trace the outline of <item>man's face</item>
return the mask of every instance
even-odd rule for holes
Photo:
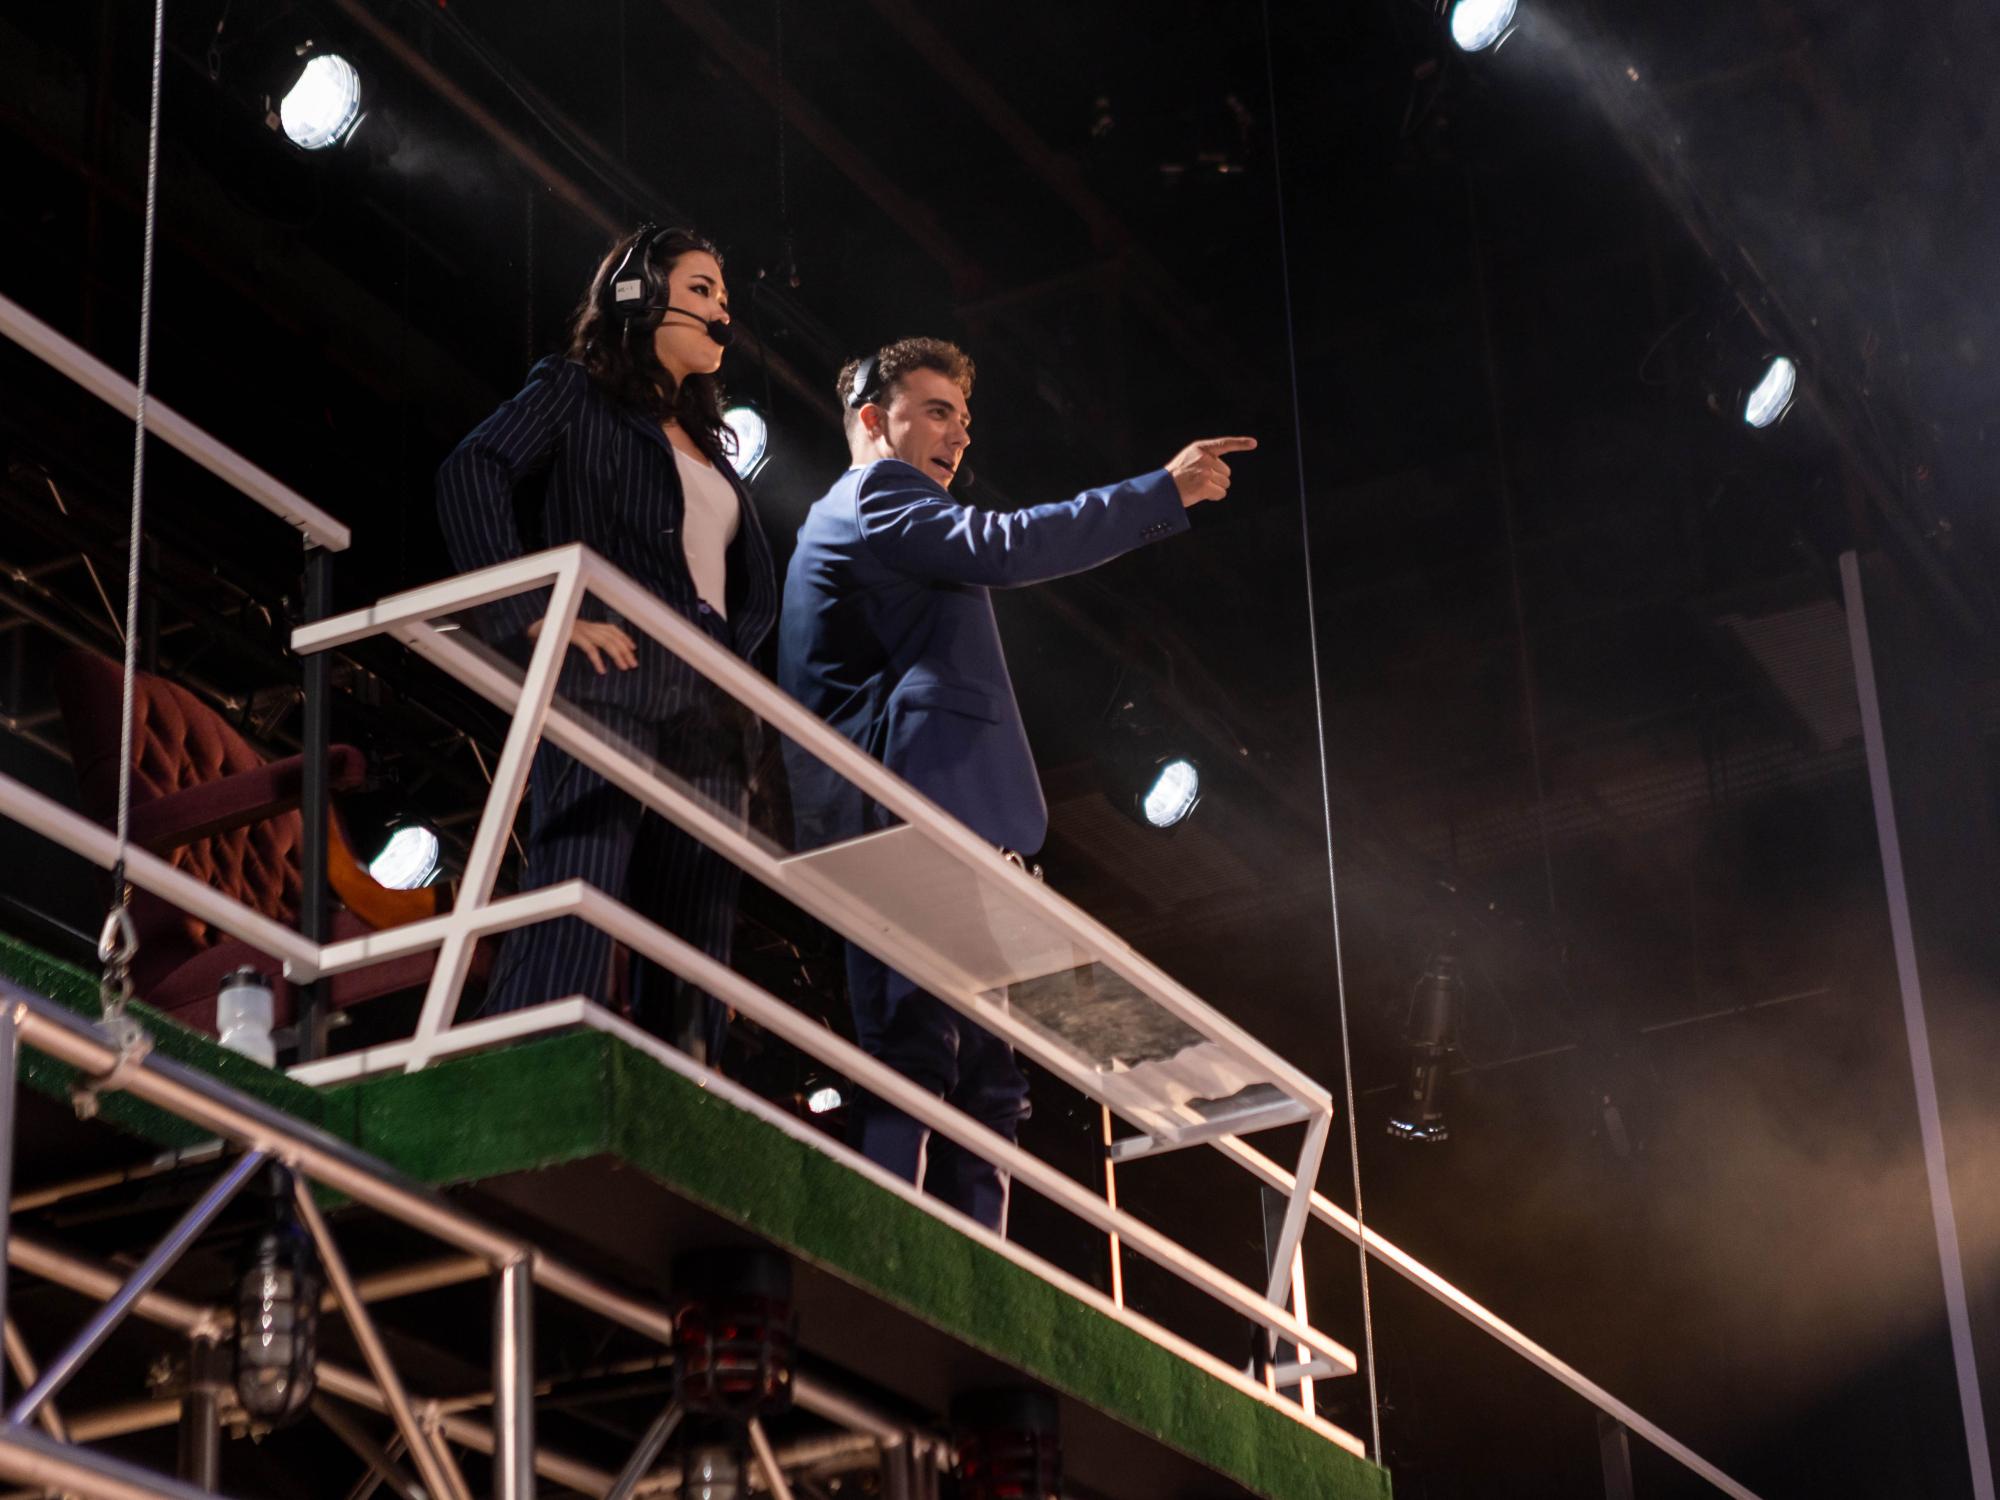
[[[887,404],[872,406],[865,415],[880,414],[879,421],[868,424],[871,435],[885,455],[900,459],[948,488],[970,443],[968,401],[957,383],[939,371],[919,368],[897,381]]]

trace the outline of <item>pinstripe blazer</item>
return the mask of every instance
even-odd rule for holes
[[[691,618],[701,605],[684,559],[682,485],[671,445],[653,418],[605,395],[576,362],[552,356],[536,364],[524,389],[476,427],[441,465],[436,483],[439,514],[452,563],[462,571],[499,563],[532,550],[523,538],[516,505],[541,515],[536,547],[583,542]],[[636,630],[637,668],[597,673],[578,651],[568,653],[558,690],[571,701],[604,704],[650,722],[662,722],[713,698],[713,690],[677,657]],[[725,460],[717,465],[738,492],[741,522],[727,557],[727,611],[735,652],[748,659],[768,635],[776,617],[777,596],[771,551],[747,489]],[[518,660],[526,656],[528,627],[547,612],[547,589],[500,600],[480,610],[482,635]],[[594,597],[585,601],[581,616],[599,621],[613,617]]]

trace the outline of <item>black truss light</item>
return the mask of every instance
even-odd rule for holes
[[[740,1422],[781,1412],[790,1408],[796,1355],[797,1317],[793,1306],[791,1264],[785,1256],[760,1248],[733,1247],[690,1252],[675,1259],[672,1276],[676,1298],[674,1371],[676,1401],[689,1414],[726,1418]]]
[[[957,1457],[955,1475],[961,1500],[1057,1500],[1062,1491],[1059,1409],[1053,1396],[1035,1389],[1006,1388],[968,1392],[953,1400],[951,1414]]]
[[[1447,948],[1433,957],[1413,991],[1406,1033],[1408,1049],[1408,1085],[1403,1102],[1388,1122],[1388,1133],[1393,1137],[1422,1144],[1441,1144],[1449,1138],[1443,1102],[1446,1068],[1456,1032],[1463,991],[1457,957]]]

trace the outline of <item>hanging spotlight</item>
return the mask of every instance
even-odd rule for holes
[[[823,1114],[839,1109],[844,1101],[841,1091],[836,1087],[828,1085],[816,1088],[807,1095],[806,1106],[809,1112],[816,1115]]]
[[[1746,398],[1742,412],[1743,421],[1754,428],[1765,429],[1782,419],[1793,403],[1797,386],[1797,367],[1788,356],[1776,355],[1770,359],[1761,378]]]
[[[354,860],[364,866],[377,884],[391,889],[414,890],[436,882],[442,867],[441,837],[436,824],[419,809],[393,771],[373,786],[341,793],[336,799],[338,829]]]
[[[1201,798],[1201,778],[1198,766],[1186,757],[1172,756],[1164,758],[1157,763],[1152,781],[1140,800],[1141,815],[1148,824],[1159,829],[1170,829],[1190,815]]]
[[[1782,350],[1787,336],[1775,320],[1775,312],[1761,301],[1747,301],[1735,296],[1724,302],[1717,293],[1719,305],[1707,327],[1698,356],[1699,379],[1707,407],[1718,419],[1764,431],[1777,425],[1793,406],[1802,374],[1796,360]],[[1658,341],[1664,343],[1673,328]]]
[[[950,1407],[957,1456],[956,1475],[960,1500],[1057,1500],[1062,1491],[1059,1409],[1053,1397],[1042,1391],[1016,1388],[970,1392],[954,1399]]]
[[[441,845],[437,831],[425,821],[407,821],[393,827],[381,849],[369,862],[369,872],[378,883],[390,889],[411,890],[429,885],[437,878],[441,865]]]
[[[303,1410],[316,1385],[316,1335],[322,1278],[315,1252],[293,1213],[292,1173],[275,1165],[264,1176],[267,1222],[248,1244],[238,1278],[235,1333],[235,1389],[244,1410],[256,1421],[276,1427]]]
[[[1108,801],[1146,827],[1168,832],[1186,820],[1200,802],[1203,789],[1200,764],[1174,747],[1174,726],[1145,682],[1120,679],[1106,715],[1109,726],[1095,753],[1103,788]]]
[[[762,411],[749,401],[732,402],[723,413],[723,422],[736,437],[736,450],[732,457],[732,462],[739,475],[747,482],[755,478],[764,466],[769,456],[769,423]]]
[[[1516,17],[1518,0],[1456,0],[1450,15],[1449,28],[1454,42],[1467,53],[1485,50],[1503,41],[1512,28]]]
[[[351,135],[361,115],[361,86],[358,71],[346,58],[335,52],[314,52],[309,42],[297,50],[306,60],[276,110],[276,121],[290,140],[303,150],[316,151],[338,146]]]
[[[1407,1095],[1400,1109],[1391,1117],[1387,1129],[1392,1137],[1424,1144],[1440,1144],[1449,1138],[1443,1107],[1445,1073],[1462,997],[1462,988],[1457,959],[1447,948],[1431,959],[1412,996],[1406,1039],[1409,1049],[1409,1078]]]

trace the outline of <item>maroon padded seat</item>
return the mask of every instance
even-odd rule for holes
[[[296,928],[301,895],[301,757],[268,762],[216,711],[187,689],[142,672],[135,682],[131,828],[133,842],[169,860],[175,867],[276,921]],[[290,1023],[293,998],[278,961],[143,890],[134,890],[130,909],[140,941],[133,969],[135,996],[187,1025],[214,1032],[217,993],[224,975],[247,964],[273,982],[277,1025]],[[59,659],[56,684],[85,811],[108,826],[116,826],[122,666],[94,652],[76,651]],[[435,955],[424,952],[337,977],[329,982],[329,1003],[336,1009],[426,983]],[[366,761],[356,748],[336,744],[329,752],[329,783],[337,791],[361,784]],[[331,923],[335,940],[376,930],[347,910],[336,908]]]

